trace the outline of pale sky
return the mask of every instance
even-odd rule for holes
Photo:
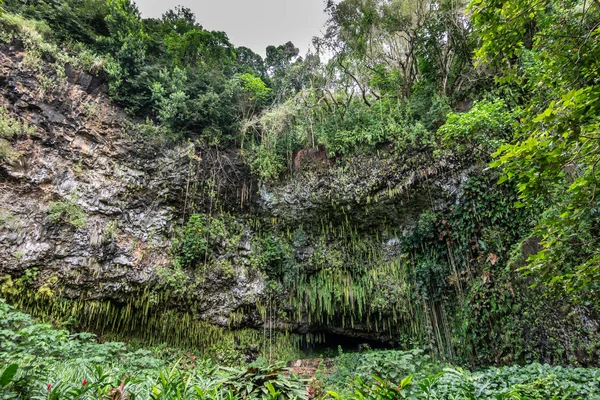
[[[144,18],[159,17],[166,11],[179,5],[189,8],[195,13],[197,21],[206,29],[226,32],[231,42],[236,46],[246,46],[264,57],[266,46],[271,45],[279,45],[291,40],[300,50],[300,55],[304,55],[308,49],[313,36],[320,36],[326,17],[324,11],[325,5],[323,0],[178,0],[172,1],[166,0],[137,0],[135,1]]]

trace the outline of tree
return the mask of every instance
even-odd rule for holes
[[[502,168],[505,176],[500,180],[515,182],[520,194],[520,201],[516,206],[547,210],[539,218],[535,232],[541,239],[542,250],[530,259],[527,271],[538,276],[558,290],[575,293],[582,298],[595,298],[600,290],[600,206],[598,184],[600,177],[600,123],[597,115],[600,108],[600,3],[574,0],[568,1],[545,0],[536,2],[497,0],[473,0],[470,9],[475,26],[480,32],[482,43],[477,53],[479,59],[499,69],[505,81],[511,81],[527,88],[531,94],[514,141],[500,148],[493,166]]]
[[[299,56],[299,49],[294,46],[292,42],[288,42],[282,45],[276,46],[271,45],[266,48],[266,52],[265,65],[267,69],[267,73],[270,78],[274,92],[274,96],[277,102],[282,102],[295,93],[291,80],[291,68],[294,63],[300,60]]]
[[[435,11],[430,14],[425,20],[417,44],[417,56],[419,60],[421,76],[435,83],[441,95],[446,96],[460,91],[468,77],[473,74],[472,53],[475,48],[475,40],[466,10],[466,2],[454,0],[440,0],[434,7]]]
[[[242,118],[245,119],[249,118],[262,108],[269,99],[271,94],[271,89],[267,87],[265,83],[258,77],[247,73],[240,76],[243,89],[243,95],[240,101],[240,106],[242,110]]]
[[[113,56],[106,69],[110,80],[110,93],[114,99],[134,109],[139,109],[147,106],[148,91],[139,80],[140,74],[145,64],[147,44],[149,38],[144,31],[140,17],[139,10],[128,0],[107,0],[108,13],[105,19],[109,34],[103,41],[106,48]]]
[[[28,1],[16,0],[7,0],[4,5],[9,12],[22,14],[26,17],[46,22],[52,29],[54,34],[59,40],[71,42],[81,42],[95,47],[98,37],[109,35],[105,20],[108,10],[106,0],[72,0],[68,1],[60,0],[32,0]]]
[[[283,73],[291,64],[293,60],[299,55],[299,49],[295,47],[292,42],[288,42],[282,45],[276,46],[271,45],[266,48],[266,56],[265,63],[268,69],[269,75],[274,76]]]
[[[439,85],[441,95],[447,95],[448,88],[461,87],[460,82],[469,63],[472,44],[469,40],[470,28],[464,13],[464,5],[458,1],[444,0],[437,1],[419,0],[404,1],[394,0],[344,0],[338,3],[330,1],[327,6],[329,16],[325,38],[316,40],[318,48],[333,55],[338,70],[352,79],[366,105],[370,106],[372,102],[387,97],[407,99],[412,95],[414,85],[424,78],[431,79],[433,84]]]
[[[259,77],[265,82],[268,78],[266,67],[264,62],[261,56],[250,49],[244,46],[235,48],[236,60],[236,73],[247,73],[252,74]]]

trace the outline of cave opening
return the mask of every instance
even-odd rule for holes
[[[330,333],[321,333],[318,340],[308,340],[304,339],[301,344],[301,349],[308,357],[335,357],[339,352],[339,347],[345,353],[357,352],[371,350],[376,350],[393,349],[395,346],[393,342],[362,338]]]

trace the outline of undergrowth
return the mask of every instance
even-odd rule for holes
[[[98,342],[94,335],[87,333],[70,333],[47,324],[36,323],[29,315],[18,311],[0,300],[0,398],[7,399],[387,399],[600,399],[600,369],[567,368],[536,364],[487,369],[473,372],[432,360],[423,350],[401,351],[371,351],[356,353],[344,353],[340,350],[331,373],[320,370],[308,387],[308,381],[295,376],[282,366],[271,366],[260,360],[240,368],[225,367],[211,360],[197,358],[191,353],[162,346],[148,350],[132,344],[117,342]]]
[[[322,375],[318,377],[328,389],[328,397],[347,399],[497,399],[600,399],[600,369],[568,368],[534,363],[526,366],[513,366],[498,368],[488,368],[473,372],[451,365],[432,360],[422,350],[402,351],[371,351],[364,353],[341,353],[336,359],[336,367],[330,376]]]
[[[126,343],[116,342],[99,343],[92,333],[73,333],[44,324],[36,323],[28,314],[20,313],[1,299],[0,309],[0,376],[6,368],[16,369],[16,373],[0,385],[0,398],[5,399],[151,399],[285,399],[302,397],[306,390],[302,380],[285,374],[286,370],[280,366],[270,366],[260,360],[244,369],[219,366],[209,359],[198,359],[192,354],[173,349],[158,347],[150,350],[136,349]]]

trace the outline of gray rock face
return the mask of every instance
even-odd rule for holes
[[[34,134],[16,138],[11,145],[22,154],[14,163],[0,162],[0,275],[22,276],[27,269],[39,271],[35,286],[51,281],[61,296],[77,299],[107,299],[122,303],[131,292],[156,284],[158,270],[170,265],[169,251],[173,228],[181,222],[186,210],[186,192],[192,179],[201,178],[203,165],[198,162],[191,163],[190,149],[157,147],[146,141],[132,138],[132,123],[122,111],[111,104],[105,94],[106,90],[100,78],[66,68],[67,80],[57,83],[50,93],[40,94],[39,74],[22,67],[23,52],[17,47],[0,47],[0,105],[8,110],[11,117],[27,122],[36,128]],[[252,304],[262,291],[264,284],[260,278],[239,274],[235,279],[221,283],[218,277],[208,277],[198,289],[197,298],[205,300],[199,306],[200,318],[224,325],[230,313],[240,306]],[[54,222],[49,219],[50,202],[73,203],[88,215],[85,226],[79,229],[64,221]],[[228,165],[240,164],[231,154],[207,154],[206,159],[227,157]],[[225,193],[232,188],[226,186],[220,189]],[[231,196],[232,202],[238,203],[237,196]]]
[[[279,218],[289,223],[318,222],[324,218],[340,221],[346,219],[363,228],[375,228],[383,225],[406,229],[413,227],[422,210],[439,210],[447,207],[458,199],[460,186],[468,172],[459,166],[428,159],[417,165],[403,165],[403,155],[389,155],[383,159],[357,157],[348,165],[332,167],[318,173],[307,172],[298,174],[293,178],[274,187],[261,186],[258,202],[265,213],[271,217]]]

